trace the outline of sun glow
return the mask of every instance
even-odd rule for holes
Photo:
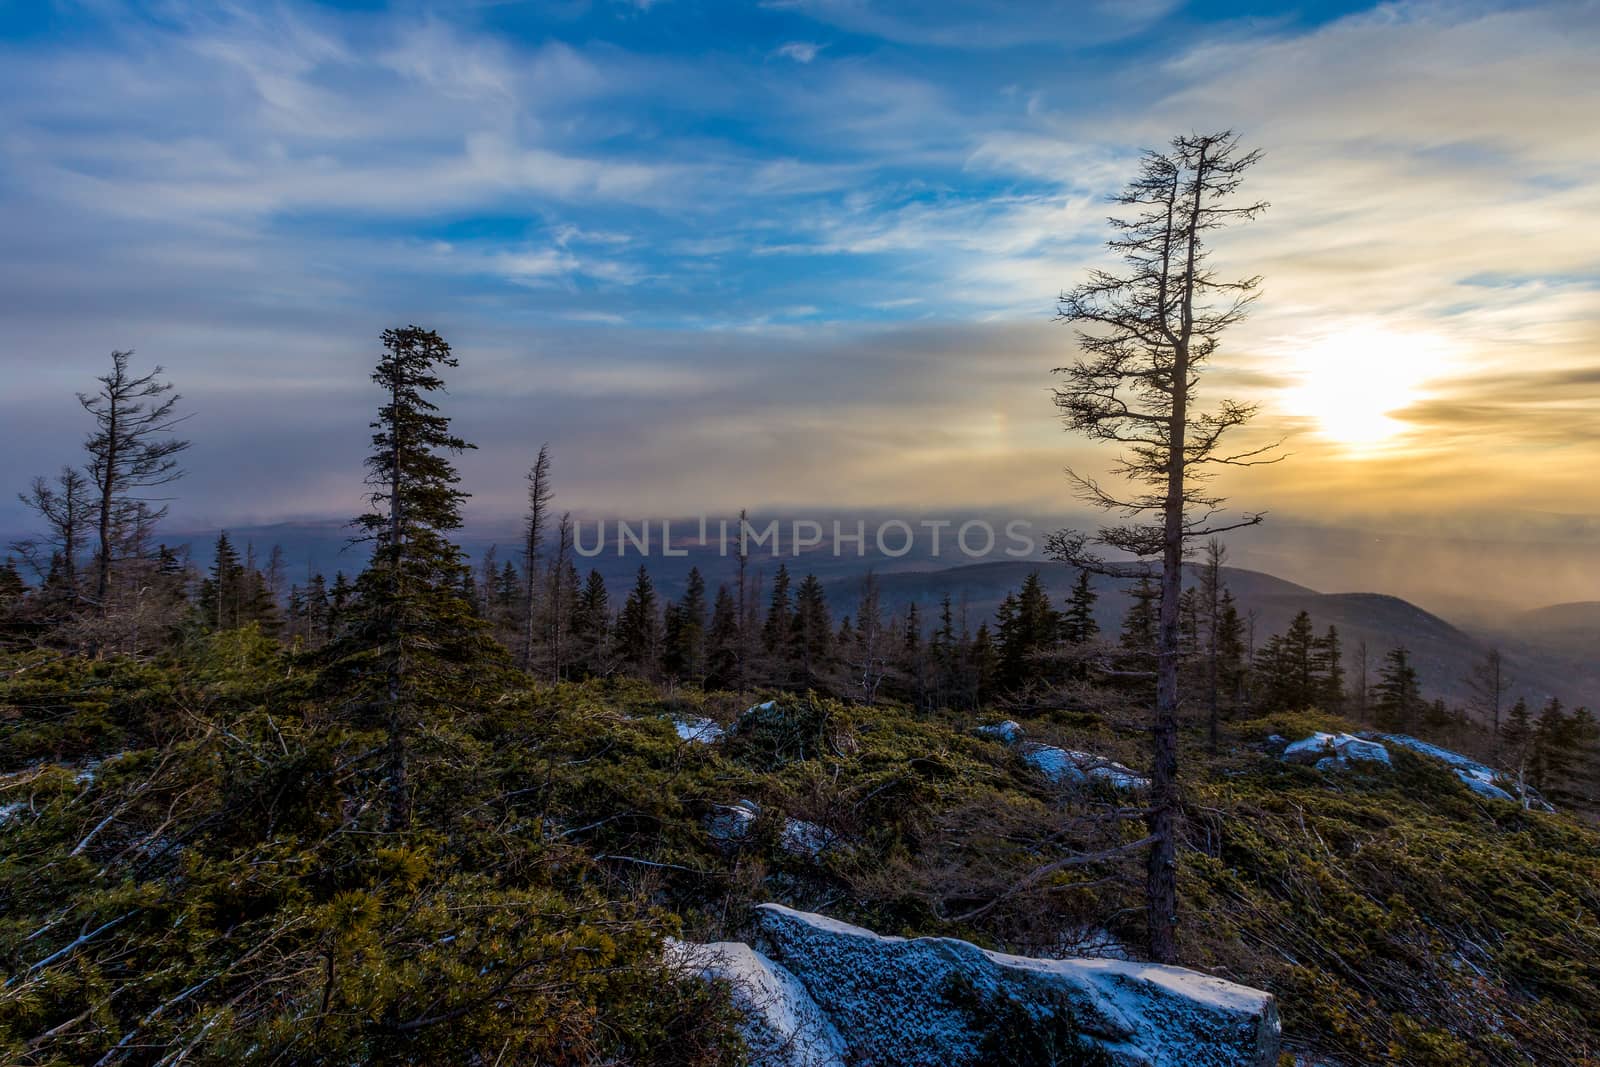
[[[1380,450],[1405,433],[1409,424],[1394,415],[1424,397],[1427,383],[1439,376],[1451,362],[1452,348],[1445,340],[1431,333],[1397,331],[1374,323],[1355,323],[1292,346],[1288,351],[1297,381],[1283,396],[1289,414],[1314,419],[1319,434],[1356,452]]]

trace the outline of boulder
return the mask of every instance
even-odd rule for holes
[[[680,740],[690,743],[710,744],[721,740],[725,733],[722,727],[710,719],[700,716],[674,720],[675,729]]]
[[[1281,1036],[1276,1001],[1270,994],[1181,968],[1110,959],[1041,960],[995,953],[956,939],[884,937],[848,924],[769,903],[756,909],[767,960],[793,975],[842,1039],[852,1067],[975,1067],[985,1061],[997,1019],[1010,1019],[1006,1036],[1015,1039],[1018,1019],[1032,1021],[1041,1034],[1068,1013],[1082,1042],[1105,1053],[1117,1067],[1269,1067],[1276,1064]]]
[[[999,742],[1006,745],[1014,745],[1022,739],[1024,732],[1023,726],[1012,720],[1006,720],[999,723],[983,725],[976,728],[975,732],[979,735]]]
[[[1353,762],[1391,763],[1388,751],[1382,744],[1345,733],[1333,734],[1317,732],[1305,738],[1290,744],[1284,749],[1281,758],[1287,762],[1313,765],[1323,771],[1345,769]]]
[[[1029,741],[1017,747],[1025,763],[1055,784],[1080,785],[1092,781],[1106,782],[1116,789],[1135,790],[1148,788],[1150,781],[1122,764],[1094,754]]]
[[[1407,735],[1395,734],[1368,734],[1362,735],[1399,747],[1403,747],[1446,764],[1470,790],[1482,796],[1522,803],[1528,807],[1546,811],[1555,810],[1531,788],[1520,787],[1514,778],[1469,757]]]
[[[836,835],[826,827],[803,820],[788,818],[785,822],[779,841],[780,848],[788,854],[799,857],[815,859],[836,843]]]
[[[666,949],[668,963],[707,981],[727,981],[733,1003],[745,1017],[741,1030],[751,1055],[751,1063],[763,1067],[845,1067],[846,1047],[838,1032],[793,974],[749,946],[735,941],[697,945],[669,939]]]
[[[760,813],[760,806],[749,800],[740,800],[728,805],[715,805],[704,821],[708,835],[717,846],[727,851],[733,851],[740,847],[749,836]]]

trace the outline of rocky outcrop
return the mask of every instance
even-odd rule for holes
[[[846,1047],[837,1030],[793,974],[749,946],[738,942],[695,944],[672,940],[667,945],[667,963],[706,981],[727,981],[734,1005],[745,1017],[741,1030],[754,1065],[761,1067],[845,1067]]]
[[[978,1067],[993,1057],[995,1039],[1055,1041],[1048,1049],[1062,1055],[1062,1035],[1104,1054],[1116,1067],[1269,1067],[1277,1062],[1280,1032],[1275,999],[1269,994],[1181,968],[1110,959],[1043,960],[994,953],[957,939],[886,937],[825,917],[770,904],[757,908],[762,951],[751,950],[741,966],[761,971],[754,986],[767,990],[786,989],[773,1011],[760,1010],[751,1026],[770,1035],[801,1032],[788,1019],[807,1018],[806,1048],[837,1048],[841,1061],[856,1067]],[[776,1058],[756,1061],[788,1066],[804,1061]],[[793,978],[791,986],[769,967]]]
[[[1343,769],[1358,761],[1388,765],[1391,761],[1388,751],[1382,744],[1345,733],[1333,734],[1318,732],[1286,746],[1281,758],[1287,762],[1313,765],[1320,771]]]
[[[979,735],[1011,747],[1030,768],[1052,783],[1071,786],[1081,786],[1093,782],[1103,782],[1119,790],[1141,790],[1149,787],[1150,780],[1118,762],[1096,754],[1025,740],[1023,727],[1011,719],[977,727],[975,732]]]

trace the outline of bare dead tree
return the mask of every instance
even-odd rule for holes
[[[1498,648],[1491,648],[1473,667],[1466,682],[1471,694],[1470,704],[1492,728],[1492,744],[1494,752],[1498,756],[1501,727],[1501,716],[1506,696],[1511,686],[1511,679],[1507,676],[1502,654]]]
[[[108,611],[112,573],[119,546],[131,529],[143,534],[167,512],[160,499],[140,496],[140,491],[170,484],[184,475],[176,457],[190,445],[171,434],[186,417],[175,413],[180,398],[171,383],[158,380],[164,369],[158,365],[149,374],[135,375],[130,369],[131,351],[112,351],[112,372],[99,377],[100,388],[93,394],[78,393],[79,402],[95,421],[95,430],[84,442],[89,455],[88,474],[98,492],[97,509],[98,538],[94,603],[102,616]]]
[[[94,503],[87,477],[72,466],[63,466],[53,482],[41,476],[34,479],[26,493],[19,494],[19,500],[44,521],[48,532],[41,538],[30,538],[13,542],[10,547],[19,554],[38,579],[48,580],[53,569],[59,591],[73,607],[78,603],[80,588],[77,567],[94,515]]]
[[[538,584],[538,567],[547,520],[549,505],[553,496],[548,443],[540,447],[535,463],[527,474],[528,508],[525,525],[523,572],[523,637],[521,653],[521,666],[523,670],[532,670],[536,639],[536,622],[535,607]]]
[[[1230,453],[1221,443],[1226,434],[1251,419],[1255,406],[1227,399],[1201,409],[1197,394],[1202,370],[1228,328],[1243,319],[1261,279],[1223,280],[1209,266],[1208,236],[1218,228],[1255,217],[1267,205],[1236,200],[1245,172],[1259,160],[1259,152],[1241,150],[1232,132],[1175,137],[1166,151],[1145,153],[1137,176],[1116,200],[1128,213],[1109,222],[1115,234],[1107,244],[1126,264],[1121,274],[1095,269],[1086,282],[1061,296],[1058,318],[1079,328],[1080,361],[1056,371],[1065,377],[1054,398],[1067,430],[1123,448],[1111,473],[1130,487],[1115,492],[1093,476],[1067,471],[1082,499],[1127,521],[1091,533],[1060,531],[1048,540],[1052,556],[1105,573],[1159,574],[1161,594],[1157,646],[1157,693],[1152,725],[1152,797],[1147,878],[1147,923],[1151,953],[1159,963],[1177,961],[1176,841],[1180,807],[1177,750],[1182,569],[1188,542],[1262,521],[1259,513],[1229,521],[1218,518],[1223,500],[1206,485],[1213,468],[1274,462],[1274,444]],[[1131,558],[1127,564],[1108,563],[1097,548]]]

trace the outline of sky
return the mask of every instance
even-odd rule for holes
[[[1202,390],[1261,404],[1251,440],[1287,435],[1285,462],[1233,475],[1223,486],[1237,505],[1320,522],[1381,513],[1471,524],[1511,516],[1600,516],[1600,7],[1593,3],[1183,3],[1178,0],[935,4],[845,0],[578,2],[226,3],[0,0],[0,426],[0,484],[11,488],[74,459],[86,420],[73,399],[122,347],[179,384],[192,441],[174,519],[212,525],[354,514],[375,391],[367,379],[384,327],[414,322],[443,332],[461,360],[443,407],[478,450],[461,458],[474,520],[505,519],[521,510],[523,470],[549,441],[561,506],[611,515],[679,515],[729,508],[909,507],[1051,511],[1072,505],[1062,467],[1103,468],[1110,456],[1062,433],[1051,402],[1052,369],[1076,358],[1071,329],[1052,321],[1058,295],[1104,259],[1106,201],[1132,174],[1140,151],[1187,131],[1231,128],[1264,153],[1248,191],[1272,205],[1257,222],[1217,236],[1217,267],[1265,279],[1256,313],[1227,339]],[[0,528],[26,522],[7,493]]]

